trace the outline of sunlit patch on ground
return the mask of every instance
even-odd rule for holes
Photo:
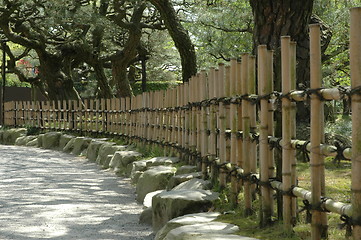
[[[89,163],[86,159],[72,156],[66,154],[40,149],[9,146],[0,146],[0,239],[95,239],[152,239],[151,230],[148,226],[138,224],[139,214],[143,208],[135,203],[134,190],[127,179],[118,178],[109,172],[100,170],[95,164]]]

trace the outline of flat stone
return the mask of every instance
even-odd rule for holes
[[[201,223],[210,222],[216,220],[220,213],[216,212],[204,212],[206,213],[201,213],[189,214],[172,219],[165,224],[157,233],[154,240],[160,240],[164,239],[168,232],[174,229],[185,225],[189,225]]]
[[[176,157],[156,157],[154,158],[141,160],[133,162],[129,169],[127,170],[130,170],[130,177],[133,184],[136,184],[139,178],[139,172],[143,172],[150,168],[150,167],[163,165],[170,166],[175,163],[179,163],[180,159]]]
[[[167,185],[168,181],[174,174],[176,170],[176,168],[168,166],[157,166],[149,169],[142,174],[139,178],[138,182],[136,186],[137,200],[138,202],[142,203],[146,195],[147,194],[154,191],[159,190],[165,189]]]
[[[154,196],[152,200],[153,216],[153,230],[157,231],[161,228],[170,220],[176,217],[192,213],[207,212],[212,206],[214,201],[218,199],[219,193],[214,192],[207,190],[185,190],[178,190],[166,191],[161,193]]]
[[[178,175],[173,176],[170,180],[167,186],[167,190],[169,190],[173,188],[181,183],[185,182],[194,178],[200,178],[202,177],[202,173],[200,172],[192,172],[194,173],[189,173]]]
[[[211,188],[211,183],[210,181],[196,178],[192,178],[194,179],[189,180],[178,185],[173,188],[172,190],[192,189],[194,190],[198,189],[202,189],[206,190]]]
[[[194,237],[199,237],[203,235],[212,235],[214,234],[223,235],[223,239],[227,239],[226,236],[228,234],[232,234],[238,231],[239,231],[239,229],[237,225],[218,222],[213,221],[211,222],[201,223],[199,224],[187,225],[176,228],[168,232],[168,233],[164,239],[167,240],[184,240],[197,239]]]
[[[189,165],[186,165],[182,166],[178,168],[176,174],[174,175],[180,175],[190,173],[197,172],[197,166]]]

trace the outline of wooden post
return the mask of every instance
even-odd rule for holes
[[[251,164],[249,156],[250,142],[251,142],[250,135],[250,118],[249,105],[250,105],[249,101],[244,100],[242,103],[242,120],[243,140],[242,147],[243,149],[242,154],[244,175],[249,178],[244,183],[244,191],[245,211],[245,215],[248,216],[252,214],[252,201],[251,184],[250,180],[251,168]],[[249,66],[248,68],[249,60],[249,54],[242,54],[242,73],[241,77],[242,91],[242,95],[247,95],[249,90],[248,86],[249,72]]]
[[[237,88],[236,94],[240,96],[241,94],[242,96],[242,64],[241,62],[237,62],[237,75],[236,90]],[[243,168],[243,141],[242,139],[237,137],[237,166]],[[237,109],[237,115],[238,121],[237,125],[238,132],[242,131],[243,124],[242,117],[242,101],[238,104]],[[240,180],[239,185],[239,189],[242,184],[243,184]]]
[[[361,97],[359,89],[357,93],[352,95],[352,135],[352,170],[351,174],[352,178],[351,188],[352,194],[352,219],[358,223],[353,226],[353,239],[361,239],[361,184],[360,180],[361,176]],[[352,89],[361,88],[361,7],[351,9],[350,42],[350,58],[351,80],[351,85]]]
[[[260,110],[259,145],[260,175],[260,179],[261,183],[265,183],[269,181],[269,152],[268,137],[269,127],[268,122],[269,112],[269,101],[266,97],[260,100]],[[259,45],[258,48],[258,69],[259,91],[259,96],[266,96],[272,92],[271,84],[268,80],[268,60],[267,45]],[[271,216],[272,218],[272,206],[270,190],[268,186],[261,184],[261,200],[260,198],[261,207],[260,226],[266,226],[272,224]]]
[[[323,133],[322,123],[323,119],[323,103],[316,94],[311,94],[311,133],[310,137],[311,143],[310,159],[311,171],[311,185],[312,199],[311,204],[316,207],[321,201],[320,197],[325,196],[324,181],[324,158],[320,150],[320,144],[322,143]],[[321,87],[322,76],[321,69],[321,52],[320,29],[320,24],[312,24],[310,27],[310,76],[311,84],[310,82],[311,89],[316,89]],[[327,237],[327,223],[325,224],[323,220],[325,213],[317,210],[312,210],[311,236],[313,240],[319,239]]]
[[[291,174],[293,158],[295,158],[295,153],[292,148],[291,141],[293,137],[292,126],[291,112],[292,104],[288,98],[284,97],[282,100],[282,163],[282,174],[283,192],[290,192],[292,185],[292,178]],[[282,70],[282,94],[286,95],[288,93],[292,90],[291,83],[290,61],[291,51],[290,47],[291,39],[289,36],[281,36],[281,60]],[[289,194],[283,194],[283,219],[285,230],[288,234],[292,232],[292,226],[293,222],[292,215],[292,196]]]

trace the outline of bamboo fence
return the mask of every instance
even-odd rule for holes
[[[158,144],[169,150],[177,150],[193,164],[197,164],[202,172],[204,178],[211,178],[214,182],[218,181],[221,187],[231,186],[231,201],[236,206],[240,192],[244,195],[245,215],[251,215],[254,211],[253,203],[255,190],[259,187],[260,209],[260,222],[262,226],[271,224],[274,213],[273,193],[278,190],[283,196],[283,221],[286,231],[291,231],[295,223],[297,211],[296,199],[301,197],[307,205],[306,207],[312,215],[311,229],[312,239],[327,238],[327,211],[340,214],[352,231],[353,239],[361,239],[361,71],[361,8],[352,8],[351,14],[350,63],[352,84],[350,88],[322,88],[320,29],[319,25],[310,25],[310,61],[311,85],[309,90],[296,90],[296,44],[287,36],[281,38],[282,92],[275,92],[273,88],[273,53],[264,45],[258,46],[257,70],[256,58],[248,54],[243,54],[239,60],[232,58],[229,65],[219,64],[218,69],[212,68],[208,71],[202,71],[187,82],[173,89],[144,93],[135,97],[116,99],[96,99],[73,101],[9,102],[5,103],[5,126],[24,126],[45,129],[71,131],[82,133],[91,133],[125,137],[136,143]],[[352,148],[328,145],[324,143],[324,132],[323,105],[324,101],[349,99],[352,103]],[[325,186],[324,161],[325,155],[352,160],[351,204],[341,203],[326,197]],[[311,132],[310,141],[295,140],[296,117],[295,103],[310,100],[311,112]],[[296,164],[296,153],[299,149],[310,155],[311,185],[310,191],[297,187]],[[282,138],[274,137],[273,114],[278,104],[282,106]],[[282,149],[282,179],[275,179],[274,147]]]

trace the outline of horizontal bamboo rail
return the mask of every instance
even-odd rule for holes
[[[347,224],[354,228],[354,239],[361,239],[361,217],[360,212],[361,206],[360,183],[361,173],[360,128],[361,64],[360,36],[361,8],[352,9],[351,52],[352,87],[323,88],[321,81],[319,46],[319,25],[311,26],[311,89],[301,90],[295,89],[296,45],[289,37],[282,37],[282,74],[283,86],[282,93],[273,90],[273,52],[268,50],[266,46],[258,46],[257,70],[255,66],[255,58],[247,54],[242,55],[241,61],[231,60],[230,65],[220,64],[217,69],[212,68],[208,71],[202,71],[187,82],[172,89],[147,93],[133,97],[108,99],[90,99],[75,101],[5,102],[5,126],[34,127],[44,129],[125,137],[136,143],[158,144],[167,149],[174,149],[180,152],[183,158],[199,166],[204,178],[210,178],[224,187],[231,181],[231,201],[236,206],[240,192],[244,193],[245,215],[251,215],[254,210],[253,202],[256,185],[260,187],[261,211],[261,225],[270,225],[274,214],[272,194],[277,190],[283,194],[284,203],[283,210],[285,229],[290,232],[296,216],[296,197],[305,200],[307,210],[313,212],[312,229],[312,239],[319,239],[326,236],[326,210],[339,214],[348,219]],[[352,102],[353,133],[352,146],[329,145],[324,143],[323,116],[323,102],[346,99]],[[331,156],[338,160],[347,159],[352,160],[352,204],[339,203],[326,197],[324,178],[324,156]],[[295,139],[295,102],[311,100],[311,141]],[[296,151],[300,151],[311,158],[312,178],[311,191],[297,187]],[[273,137],[273,114],[281,104],[283,120],[283,138]],[[275,180],[274,155],[273,148],[281,149],[283,153],[282,179]],[[258,76],[258,92],[254,79]],[[260,122],[256,123],[257,114]]]

